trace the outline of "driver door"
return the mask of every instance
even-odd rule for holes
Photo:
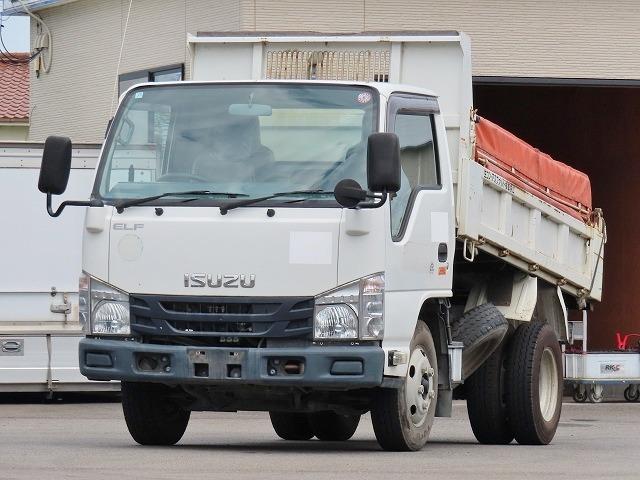
[[[443,124],[439,135],[436,119],[439,114],[438,103],[434,97],[403,94],[395,94],[390,98],[387,120],[387,130],[399,136],[402,172],[401,189],[391,201],[390,210],[390,229],[387,245],[387,283],[393,291],[423,291],[422,297],[451,297],[453,256],[455,250],[454,239],[454,209],[451,178]],[[438,144],[440,138],[443,145]]]

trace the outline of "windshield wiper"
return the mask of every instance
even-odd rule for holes
[[[119,214],[126,208],[157,200],[162,198],[171,196],[204,195],[223,195],[232,198],[250,196],[246,194],[227,192],[217,192],[206,190],[195,190],[191,191],[167,192],[157,195],[127,200],[114,204]]]
[[[223,216],[230,210],[240,207],[250,205],[271,199],[284,196],[303,195],[322,195],[333,194],[333,191],[326,191],[319,189],[314,190],[302,190],[276,193],[266,196],[254,198],[250,198],[245,200],[240,200],[236,202],[229,203],[223,206],[220,206],[220,212]]]

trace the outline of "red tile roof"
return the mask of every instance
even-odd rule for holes
[[[29,118],[29,63],[24,63],[16,64],[0,57],[0,122],[26,122]],[[28,58],[29,53],[14,53],[11,55],[21,58]]]

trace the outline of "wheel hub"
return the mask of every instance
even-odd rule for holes
[[[412,353],[410,359],[406,378],[405,393],[405,398],[408,415],[412,423],[416,426],[422,425],[426,419],[431,403],[435,397],[434,378],[435,373],[425,353],[425,349],[421,347],[417,347]]]
[[[539,403],[542,416],[546,422],[551,420],[555,414],[559,392],[557,377],[558,375],[558,369],[554,355],[550,348],[545,348],[542,354],[540,366],[539,381]]]

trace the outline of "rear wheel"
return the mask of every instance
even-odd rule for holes
[[[142,445],[172,445],[178,442],[184,434],[190,418],[190,411],[181,408],[172,397],[173,389],[164,385],[149,383],[138,383],[122,382],[121,386],[122,396],[122,406],[125,419],[129,432],[135,441]]]
[[[505,383],[506,369],[506,348],[503,343],[465,383],[467,398],[467,409],[473,433],[479,442],[485,444],[509,444],[515,437],[509,421],[508,409],[506,401]]]
[[[511,428],[518,443],[534,445],[547,444],[554,438],[560,416],[562,403],[562,389],[561,350],[555,333],[549,325],[538,323],[530,323],[519,326],[512,338],[507,366],[507,403]]]
[[[319,440],[326,441],[345,441],[351,438],[354,434],[358,426],[360,419],[360,415],[343,415],[330,411],[323,411],[309,414],[309,422],[312,432]]]
[[[279,437],[285,440],[308,440],[312,438],[314,434],[309,423],[307,415],[304,413],[290,412],[269,412],[271,422],[275,432]]]
[[[379,444],[384,450],[395,451],[412,451],[419,450],[426,444],[434,421],[438,390],[438,375],[436,351],[430,331],[424,322],[419,321],[416,328],[411,342],[409,363],[406,376],[401,387],[396,389],[380,389],[374,403],[371,414],[374,431]]]

